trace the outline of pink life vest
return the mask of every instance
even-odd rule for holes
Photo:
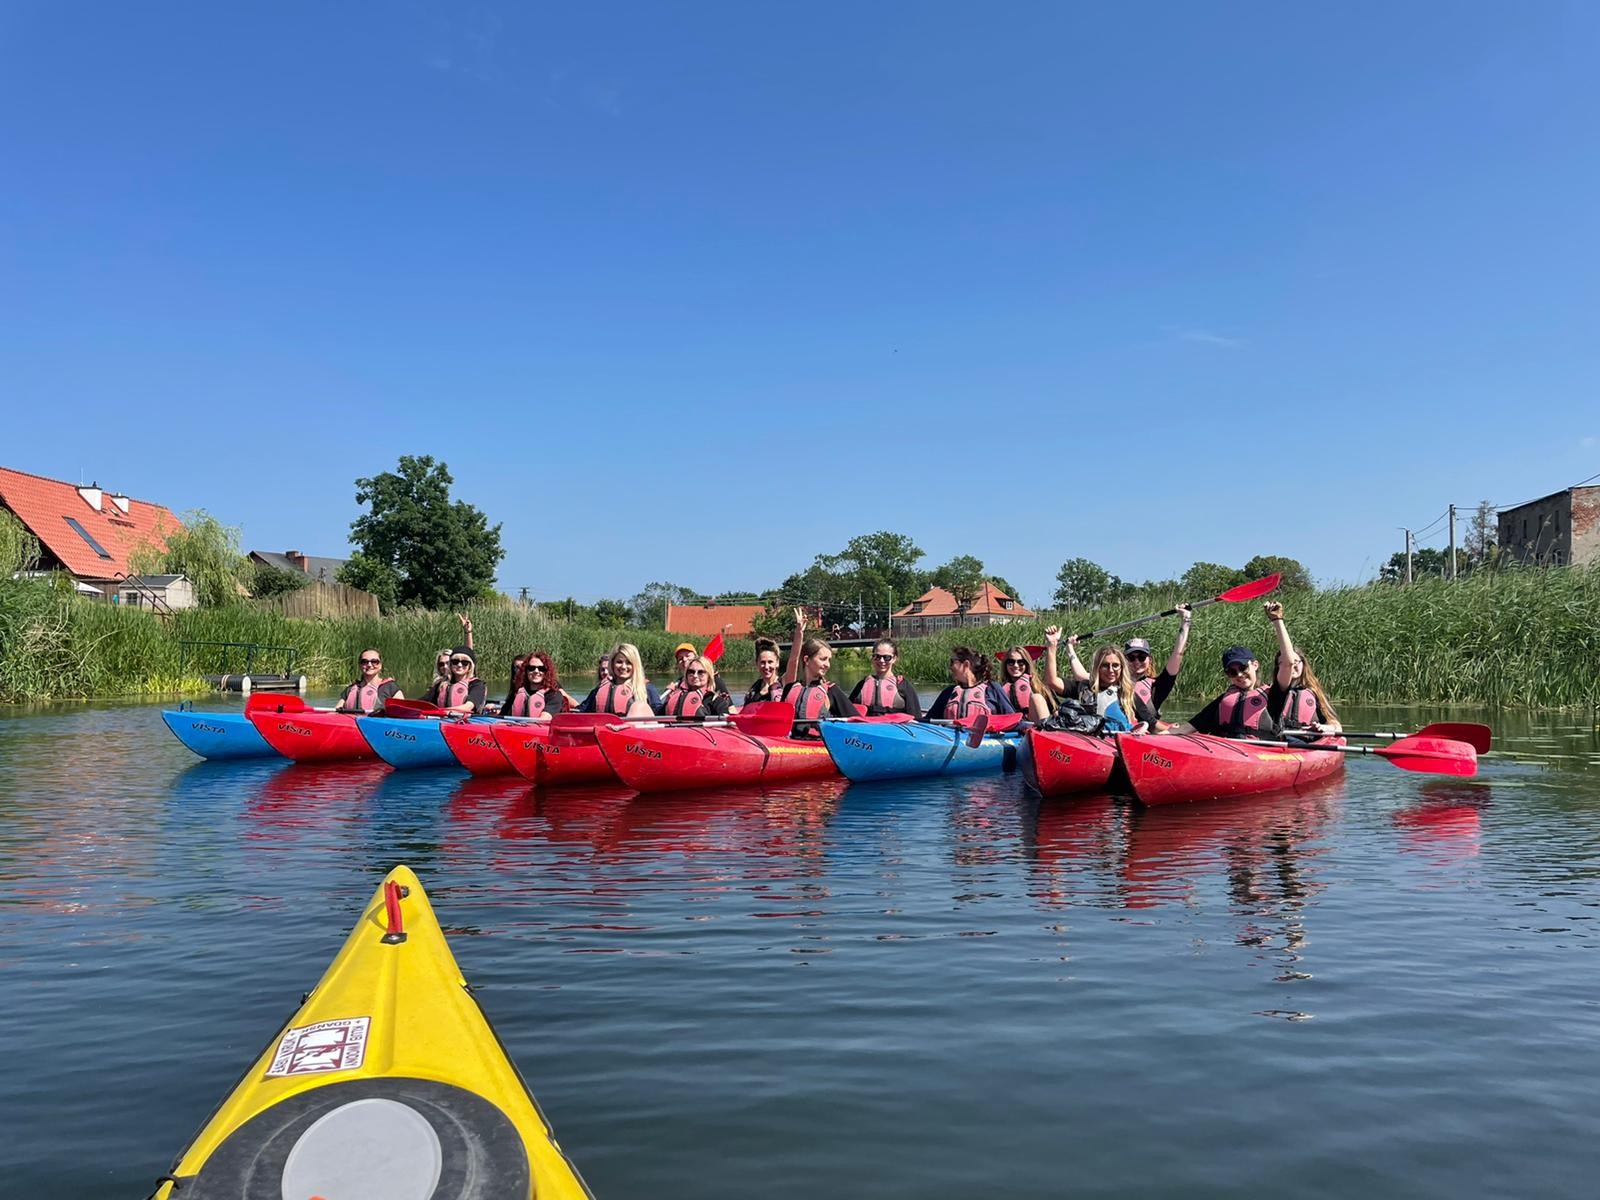
[[[977,684],[971,687],[955,686],[946,704],[944,715],[946,719],[960,719],[980,713],[990,712],[986,684]]]
[[[1218,712],[1219,723],[1225,735],[1231,736],[1271,734],[1276,731],[1267,712],[1267,689],[1262,686],[1246,691],[1233,687],[1220,698]]]
[[[364,685],[359,681],[352,683],[346,691],[340,705],[341,710],[348,712],[356,712],[369,715],[376,711],[379,705],[379,689],[383,686],[394,682],[393,678],[384,678],[371,685]]]
[[[519,690],[514,699],[511,712],[511,716],[536,718],[546,713],[546,694],[544,689],[530,691],[524,688]]]
[[[1318,714],[1318,703],[1315,693],[1309,688],[1289,688],[1286,700],[1279,722],[1280,727],[1284,729],[1303,728],[1316,722]]]
[[[708,689],[700,688],[693,689],[685,688],[679,684],[674,684],[669,689],[664,702],[664,715],[678,719],[689,719],[699,715],[704,707],[708,694]]]
[[[828,715],[830,707],[829,685],[825,682],[813,684],[802,684],[795,681],[787,690],[785,700],[793,705],[797,720],[820,720]]]
[[[453,708],[463,705],[467,702],[471,685],[477,681],[475,678],[462,681],[450,682],[441,688],[437,707],[446,708]]]
[[[596,713],[620,716],[626,716],[634,698],[632,691],[627,685],[607,680],[596,688],[594,705]]]
[[[1154,708],[1153,695],[1154,677],[1147,677],[1135,681],[1133,687],[1136,698],[1152,709]]]
[[[1003,690],[1018,712],[1027,715],[1030,710],[1032,694],[1031,679],[1026,674],[1016,679],[1006,683]]]
[[[904,703],[899,694],[896,677],[890,676],[880,679],[875,676],[869,676],[863,681],[859,702],[869,713],[876,707],[886,712],[904,711]]]

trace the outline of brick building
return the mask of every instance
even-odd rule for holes
[[[910,604],[894,613],[891,619],[892,634],[896,637],[914,637],[923,636],[962,626],[1001,624],[1032,618],[1037,614],[986,581],[966,613],[961,613],[955,597],[944,588],[932,587]]]
[[[1600,485],[1567,489],[1499,512],[1497,538],[1502,561],[1545,566],[1584,565],[1600,561]]]

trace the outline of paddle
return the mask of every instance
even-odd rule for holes
[[[986,712],[980,712],[970,719],[970,728],[966,742],[968,749],[976,749],[981,745],[984,737],[990,727],[990,714]]]
[[[963,728],[975,725],[980,716],[984,719],[987,731],[991,733],[1000,733],[1012,731],[1025,719],[1025,714],[1018,713],[992,714],[985,712],[971,717],[954,719],[950,723]]]
[[[1472,746],[1478,754],[1485,754],[1491,751],[1492,731],[1486,724],[1443,722],[1428,725],[1412,734],[1392,732],[1356,732],[1341,730],[1339,737],[1397,741],[1412,737],[1432,737],[1462,742]]]
[[[245,713],[264,711],[284,713],[319,711],[296,695],[261,693],[252,693],[246,700]]]
[[[1265,577],[1238,585],[1223,592],[1213,598],[1192,602],[1188,606],[1192,611],[1218,602],[1235,603],[1253,600],[1277,590],[1281,579],[1281,573],[1275,573]],[[1175,607],[1156,614],[1142,617],[1077,636],[1078,641],[1088,641],[1179,614],[1179,610]]]
[[[392,698],[384,703],[384,714],[393,718],[408,719],[417,719],[447,716],[446,711],[428,701],[399,698]]]
[[[1348,755],[1376,756],[1387,760],[1400,769],[1416,772],[1461,776],[1475,776],[1477,768],[1477,753],[1473,746],[1465,742],[1416,734],[1401,738],[1389,746],[1363,747],[1293,743],[1261,740],[1227,739],[1232,743],[1292,751],[1336,752]]]

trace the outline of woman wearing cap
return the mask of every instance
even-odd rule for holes
[[[358,659],[359,678],[347,687],[335,711],[370,715],[381,713],[387,701],[396,698],[405,699],[398,684],[393,678],[383,676],[381,653],[370,648],[361,652]]]
[[[685,720],[703,720],[709,716],[722,716],[727,714],[731,706],[730,698],[716,689],[713,683],[714,670],[710,660],[700,655],[692,655],[683,667],[683,679],[671,686],[663,696],[662,715],[672,719]]]
[[[898,655],[897,644],[891,639],[881,639],[874,645],[872,655],[872,673],[857,684],[850,694],[850,700],[869,717],[901,712],[908,713],[914,719],[920,719],[922,715],[920,700],[911,682],[893,671]]]
[[[755,660],[756,678],[744,697],[744,704],[782,701],[785,685],[781,677],[781,661],[777,642],[768,637],[758,637],[755,641]]]
[[[992,714],[1013,713],[1017,711],[1002,688],[991,680],[988,656],[965,646],[952,648],[949,670],[952,683],[941,691],[928,710],[924,719],[929,721],[961,719],[985,712]]]
[[[567,699],[559,684],[558,672],[552,656],[547,653],[535,651],[523,658],[522,681],[511,702],[502,709],[503,715],[547,720],[567,709]]]
[[[608,714],[627,717],[647,717],[659,712],[660,699],[651,685],[645,680],[638,649],[631,643],[619,643],[611,653],[609,677],[595,687],[579,706],[579,711]]]
[[[1054,693],[1042,680],[1037,671],[1032,648],[1018,645],[998,654],[1002,675],[1002,689],[1016,709],[1035,721],[1046,720],[1055,710],[1056,706]]]
[[[678,645],[674,651],[676,670],[676,686],[684,685],[687,665],[692,658],[701,656],[692,643],[686,642]],[[714,659],[706,656],[706,661],[711,664],[713,687],[714,691],[728,698],[728,692],[720,674],[716,671]],[[719,648],[708,647],[708,654],[721,653]],[[713,639],[713,643],[720,643],[721,635]]]
[[[1179,604],[1174,607],[1181,618],[1180,632],[1165,666],[1159,675],[1152,675],[1151,643],[1142,638],[1130,639],[1124,646],[1124,656],[1133,679],[1137,718],[1153,730],[1157,729],[1160,709],[1174,687],[1182,667],[1190,633],[1193,613],[1189,604]]]
[[[794,631],[785,679],[784,700],[794,707],[796,718],[793,737],[819,737],[816,721],[857,716],[856,707],[839,685],[828,680],[827,675],[831,665],[832,649],[828,642],[819,638],[805,638],[805,613],[796,607]]]
[[[1233,645],[1223,652],[1222,663],[1229,685],[1228,689],[1187,722],[1172,727],[1173,734],[1195,732],[1227,737],[1276,738],[1280,736],[1274,715],[1274,697],[1278,697],[1276,710],[1281,711],[1294,676],[1295,653],[1283,617],[1282,604],[1269,601],[1263,606],[1280,645],[1275,676],[1271,687],[1260,685],[1259,662],[1251,648],[1241,645]]]
[[[1045,680],[1048,687],[1059,696],[1070,698],[1087,707],[1092,707],[1099,716],[1105,719],[1105,728],[1117,731],[1140,730],[1147,727],[1154,714],[1146,710],[1141,712],[1140,703],[1134,689],[1132,674],[1122,650],[1113,645],[1102,646],[1095,652],[1092,669],[1085,667],[1076,651],[1077,635],[1070,635],[1066,639],[1073,679],[1064,682],[1058,669],[1057,648],[1062,639],[1059,627],[1050,625],[1045,631],[1047,647]]]
[[[437,706],[452,714],[465,715],[482,712],[486,704],[487,694],[486,684],[475,676],[475,659],[470,648],[463,645],[452,651],[449,659],[450,677],[438,690]]]

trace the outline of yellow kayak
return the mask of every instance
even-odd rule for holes
[[[554,1139],[529,1090],[467,987],[417,877],[403,865],[390,873],[319,983],[179,1158],[154,1195],[161,1200],[477,1200],[593,1198]]]

